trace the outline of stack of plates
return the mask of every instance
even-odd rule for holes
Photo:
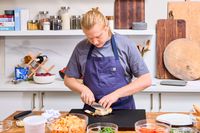
[[[168,114],[159,115],[156,119],[159,123],[160,122],[168,124],[172,126],[188,126],[192,125],[192,120],[190,116],[185,114],[172,113],[168,113]]]

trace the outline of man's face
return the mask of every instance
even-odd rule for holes
[[[83,31],[85,34],[90,43],[93,43],[91,44],[95,45],[95,47],[99,48],[103,47],[106,41],[108,40],[109,36],[108,32],[109,30],[108,26],[103,25],[99,24],[95,24],[91,29],[87,30],[83,30]]]

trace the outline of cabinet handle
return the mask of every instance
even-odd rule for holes
[[[154,111],[153,110],[153,93],[151,93],[150,96],[150,112]]]
[[[44,108],[44,99],[45,93],[43,91],[41,94],[41,110],[45,109]]]
[[[161,97],[161,93],[159,93],[159,111],[161,111],[162,107],[162,102]]]
[[[35,101],[36,97],[36,93],[33,93],[32,102],[33,103],[32,106],[32,110],[35,110],[36,108]]]

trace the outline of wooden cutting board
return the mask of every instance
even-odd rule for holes
[[[180,2],[176,1],[172,2],[168,2],[168,14],[171,10],[175,19],[184,19],[186,22],[186,38],[188,38],[192,40],[194,40],[200,43],[200,36],[199,32],[200,26],[200,1],[192,1],[188,0]]]
[[[173,41],[166,47],[166,48],[164,52],[164,63],[168,71],[173,75],[179,79],[186,80],[195,80],[200,78],[200,47],[199,43],[196,42],[189,39],[178,39]]]
[[[141,109],[131,110],[123,109],[125,110],[112,110],[114,111],[110,114],[105,116],[93,116],[86,113],[85,113],[83,109],[73,109],[69,112],[72,113],[79,113],[87,115],[89,118],[89,120],[88,124],[90,124],[98,122],[109,122],[117,124],[120,131],[134,130],[135,129],[134,125],[136,121],[141,120],[146,118],[145,110]]]
[[[161,19],[157,21],[156,30],[156,61],[157,59],[156,68],[156,77],[160,79],[176,79],[174,76],[169,73],[164,64],[163,59],[163,54],[165,49],[170,42],[176,39],[181,38],[185,38],[186,34],[186,25],[184,20],[162,19]]]
[[[132,22],[144,22],[145,20],[145,0],[115,0],[114,9],[114,13],[115,29],[132,29]]]

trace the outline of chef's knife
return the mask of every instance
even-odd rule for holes
[[[16,120],[23,119],[23,118],[33,112],[30,110],[26,111],[21,112],[14,116],[15,121]]]
[[[103,107],[103,106],[96,102],[93,102],[91,106],[92,107],[95,109],[100,110],[105,110],[107,109]]]

